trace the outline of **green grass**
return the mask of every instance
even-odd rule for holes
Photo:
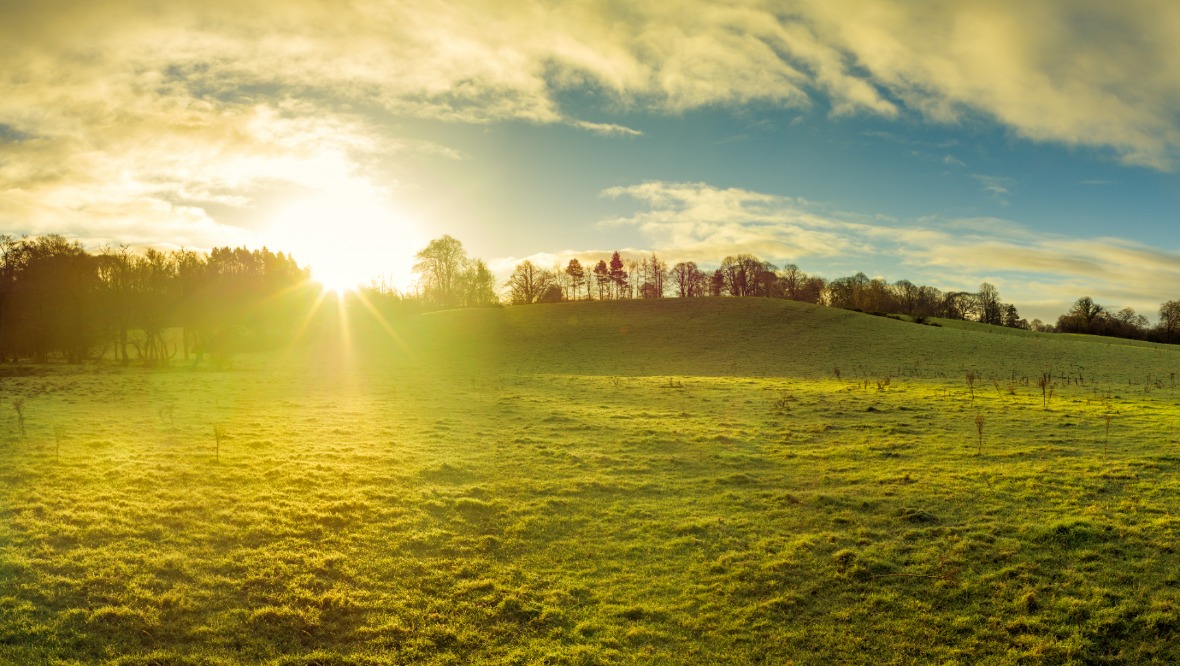
[[[356,325],[348,336],[276,354],[238,357],[230,370],[45,367],[9,372],[0,393],[0,662],[164,664],[603,663],[1172,663],[1180,661],[1180,411],[1172,373],[1180,369],[1180,349],[1091,338],[1027,334],[956,322],[939,328],[779,301],[705,299],[697,301],[586,303],[438,313],[410,320],[393,332]],[[28,438],[19,438],[11,398],[24,396]],[[1055,377],[1047,408],[1036,380],[1046,371]],[[963,379],[968,370],[980,375],[973,400]],[[214,425],[227,433],[216,462]],[[985,417],[981,456],[975,418]]]

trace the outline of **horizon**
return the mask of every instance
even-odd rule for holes
[[[1180,230],[1175,227],[1180,88],[1177,8],[1162,2],[1115,8],[1050,3],[1030,8],[972,2],[946,7],[875,0],[800,4],[779,13],[761,5],[655,4],[623,10],[607,5],[538,4],[523,12],[511,3],[404,3],[358,11],[307,2],[249,6],[178,2],[149,13],[133,4],[7,7],[0,49],[0,233],[63,234],[93,250],[105,244],[206,250],[225,245],[283,250],[335,287],[384,274],[406,289],[415,253],[431,239],[448,233],[489,264],[501,283],[516,262],[529,258],[543,267],[620,251],[715,267],[727,255],[746,253],[833,279],[855,273],[970,292],[989,281],[1029,319],[1053,320],[1082,295],[1153,318],[1180,275]]]

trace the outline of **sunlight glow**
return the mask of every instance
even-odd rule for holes
[[[299,263],[309,265],[314,279],[328,290],[343,293],[382,279],[399,289],[405,289],[410,285],[413,257],[422,243],[414,225],[402,215],[373,187],[355,182],[349,186],[315,193],[286,204],[273,215],[262,235],[272,247],[292,254]]]

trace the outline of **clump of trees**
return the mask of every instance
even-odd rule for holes
[[[862,272],[830,281],[807,273],[792,263],[781,268],[750,254],[727,255],[713,271],[702,270],[694,261],[678,262],[670,267],[655,254],[633,260],[624,260],[616,250],[608,260],[600,259],[590,269],[575,257],[565,265],[546,270],[527,260],[518,264],[506,284],[509,303],[524,304],[562,300],[649,298],[679,297],[686,298],[713,296],[781,298],[877,314],[906,315],[918,320],[928,317],[977,320],[985,323],[1021,328],[1031,328],[1014,305],[1002,302],[996,287],[984,282],[978,292],[948,292],[903,280],[891,284],[880,278],[870,278]]]
[[[1180,301],[1171,300],[1159,305],[1159,321],[1154,327],[1150,326],[1147,318],[1130,307],[1125,307],[1116,311],[1095,302],[1092,297],[1086,296],[1078,299],[1068,311],[1059,317],[1054,330],[1058,332],[1085,334],[1152,341],[1172,344],[1180,343]]]
[[[109,353],[120,363],[136,360],[152,366],[178,356],[185,358],[235,346],[270,344],[292,328],[311,297],[304,288],[309,274],[290,257],[264,249],[216,248],[206,255],[187,250],[166,252],[150,249],[138,255],[123,247],[92,253],[58,234],[34,238],[0,237],[0,360],[44,362],[55,356],[73,364]],[[163,332],[180,326],[182,340],[173,343]]]
[[[416,255],[417,262],[413,269],[420,279],[422,301],[437,308],[478,307],[496,304],[498,300],[495,290],[495,279],[483,260],[468,257],[460,241],[447,234],[432,241]]]

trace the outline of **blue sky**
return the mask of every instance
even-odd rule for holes
[[[176,2],[147,11],[141,3],[117,0],[98,7],[85,2],[3,3],[0,25],[0,233],[63,233],[92,247],[120,243],[167,248],[241,244],[286,249],[324,274],[334,271],[356,280],[381,272],[409,285],[412,254],[431,238],[449,232],[503,274],[524,257],[549,264],[597,259],[615,249],[713,265],[728,253],[747,252],[833,278],[855,272],[964,290],[989,280],[1028,317],[1054,318],[1080,295],[1152,315],[1160,302],[1180,297],[1180,233],[1175,222],[1180,195],[1180,9],[1167,2],[1122,3],[862,0],[583,2],[460,0],[349,3],[291,0]]]

